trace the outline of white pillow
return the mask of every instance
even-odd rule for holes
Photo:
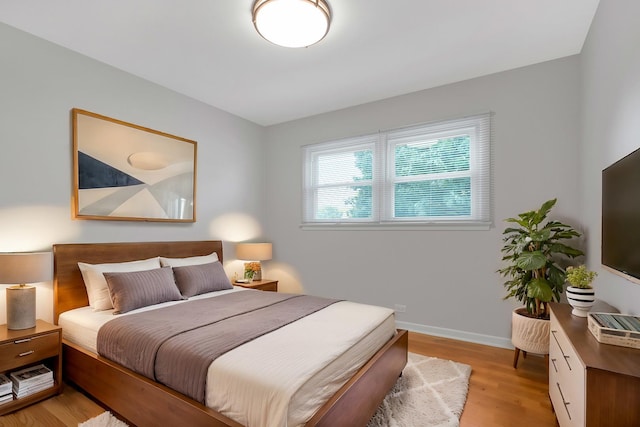
[[[159,257],[155,257],[144,260],[118,263],[90,264],[79,262],[78,263],[87,291],[90,306],[95,310],[105,310],[112,309],[113,307],[107,283],[103,273],[108,272],[130,272],[150,270],[160,268]]]
[[[217,253],[214,252],[210,254],[203,256],[198,256],[183,258],[168,258],[160,257],[160,263],[162,267],[179,267],[197,265],[208,264],[219,260]]]

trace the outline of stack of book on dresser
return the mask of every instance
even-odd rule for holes
[[[599,342],[609,344],[640,349],[640,319],[634,316],[614,313],[588,313],[588,326],[589,330]]]
[[[0,374],[0,404],[2,404],[13,400],[12,386],[12,382],[5,374]]]
[[[49,388],[54,386],[53,372],[48,368],[42,364],[41,364],[10,373],[9,376],[13,384],[12,390],[16,399],[22,398]]]

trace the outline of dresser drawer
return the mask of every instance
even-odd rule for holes
[[[13,341],[6,341],[0,345],[0,372],[4,372],[19,367],[23,367],[31,363],[37,362],[49,357],[57,356],[59,353],[60,337],[58,332],[51,333]]]
[[[576,419],[576,415],[571,407],[571,402],[567,401],[561,385],[556,376],[554,377],[550,372],[549,389],[549,393],[553,406],[554,411],[560,427],[566,427],[579,426],[579,425]]]
[[[574,426],[583,426],[585,419],[585,368],[566,335],[552,314],[551,318],[549,360],[549,392],[559,423],[561,427]]]

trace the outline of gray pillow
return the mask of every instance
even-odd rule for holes
[[[114,308],[114,314],[125,313],[132,310],[143,307],[169,301],[181,300],[182,298],[173,278],[173,273],[170,267],[166,267],[151,270],[132,272],[107,272],[103,273],[107,283]]]
[[[233,288],[220,262],[214,262],[206,264],[173,267],[174,274],[176,283],[183,297],[190,297],[204,293],[229,289]]]

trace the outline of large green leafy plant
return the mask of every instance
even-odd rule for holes
[[[537,318],[549,318],[548,301],[559,301],[566,278],[566,272],[557,262],[563,257],[574,258],[585,254],[580,250],[561,242],[581,235],[569,225],[556,221],[545,221],[550,211],[556,203],[557,198],[544,202],[539,209],[522,213],[516,218],[507,218],[506,222],[514,224],[503,231],[505,245],[502,249],[503,259],[509,265],[497,271],[508,280],[503,283],[508,292],[505,299],[512,297],[523,303],[529,313]]]

